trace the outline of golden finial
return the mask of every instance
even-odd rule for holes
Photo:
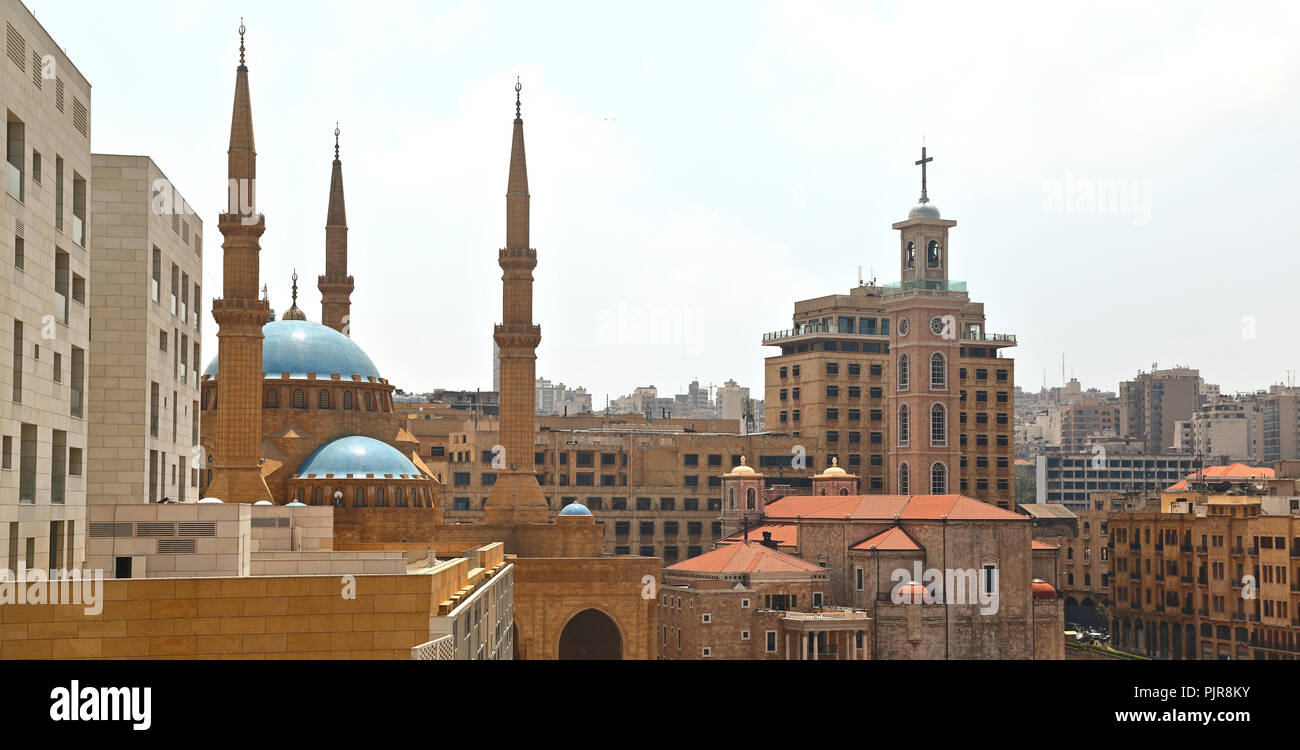
[[[521,120],[520,107],[521,107],[520,94],[522,87],[519,77],[517,75],[517,81],[515,86],[516,96],[516,121]]]
[[[244,37],[246,30],[243,17],[241,17],[241,23],[239,28],[240,40],[240,65],[242,68],[245,64],[245,54]]]
[[[339,159],[339,141],[340,129],[336,120],[336,128],[334,129],[335,141],[335,160],[338,161]]]
[[[283,320],[303,321],[307,320],[306,316],[296,304],[298,287],[297,285],[298,275],[295,268],[292,275],[292,300],[290,308],[283,314]]]
[[[743,454],[740,458],[740,464],[743,466],[747,465],[747,460],[746,458]]]

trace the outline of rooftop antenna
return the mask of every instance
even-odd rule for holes
[[[863,282],[862,267],[860,263],[858,266],[858,285],[859,287],[863,286]]]

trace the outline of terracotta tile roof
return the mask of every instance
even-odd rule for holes
[[[1060,546],[1041,541],[1036,539],[1031,541],[1031,550],[1059,550]]]
[[[774,550],[756,542],[724,544],[703,554],[666,567],[671,571],[723,573],[825,572],[821,567],[780,551]]]
[[[1184,479],[1167,488],[1168,491],[1182,491],[1188,488],[1187,479],[1196,479],[1203,478],[1207,480],[1234,481],[1271,478],[1275,478],[1275,471],[1271,468],[1250,466],[1239,462],[1228,465],[1222,465],[1207,467],[1200,472],[1195,472]]]
[[[758,542],[762,540],[764,531],[771,532],[773,540],[781,547],[793,548],[797,546],[798,540],[798,526],[794,524],[763,524],[749,529],[749,541]],[[743,541],[744,535],[743,530],[718,541],[719,544],[729,544]]]
[[[881,533],[877,534],[854,545],[849,549],[858,550],[869,550],[874,549],[884,551],[920,551],[924,548],[900,527],[894,526]]]
[[[1028,521],[1027,517],[963,495],[951,494],[947,495],[807,496],[788,496],[766,505],[765,516],[775,521],[790,521],[798,517],[806,518],[842,519],[846,516],[854,520],[938,520],[944,517],[965,520],[1005,520]]]

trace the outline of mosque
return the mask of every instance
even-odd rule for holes
[[[411,547],[458,548],[500,542],[514,568],[514,658],[646,659],[654,656],[660,559],[603,553],[603,527],[586,507],[575,503],[553,515],[537,482],[534,462],[535,358],[542,331],[532,320],[533,274],[538,254],[529,241],[529,197],[519,83],[514,86],[516,96],[506,201],[506,244],[496,252],[503,283],[502,322],[494,327],[494,339],[500,351],[502,469],[486,503],[483,523],[443,524],[440,482],[418,458],[418,443],[393,411],[393,387],[349,335],[350,297],[355,281],[347,273],[347,231],[337,130],[326,226],[326,262],[318,286],[322,294],[322,323],[310,322],[297,304],[296,272],[293,305],[276,321],[259,277],[260,240],[267,220],[255,207],[256,161],[243,25],[228,154],[229,204],[217,223],[224,238],[221,297],[210,306],[218,327],[218,354],[202,377],[201,416],[205,499],[225,502],[320,505],[330,509],[335,549]]]
[[[203,494],[230,502],[264,500],[344,507],[391,507],[440,511],[440,485],[418,456],[418,440],[404,428],[404,420],[393,412],[393,388],[361,347],[348,336],[353,278],[347,274],[347,230],[342,168],[336,127],[326,226],[325,273],[318,278],[322,299],[322,323],[311,322],[297,304],[297,273],[293,278],[293,304],[277,321],[262,286],[262,300],[245,298],[249,280],[256,290],[258,241],[243,247],[250,235],[234,201],[220,223],[228,253],[234,240],[242,263],[234,268],[227,258],[222,301],[212,309],[220,327],[219,353],[202,374]],[[230,146],[230,178],[255,189],[255,153],[245,65],[242,60],[238,73]],[[226,393],[228,380],[242,390],[257,388],[256,404],[236,404]],[[228,414],[257,422],[255,433],[227,434]],[[245,466],[233,472],[222,471],[235,460],[256,453],[258,477]],[[262,326],[260,347],[255,341],[254,316],[262,314],[268,317]],[[231,474],[244,480],[233,486],[223,474]],[[233,356],[231,339],[236,339],[240,357]],[[265,221],[259,213],[254,218],[259,228]]]

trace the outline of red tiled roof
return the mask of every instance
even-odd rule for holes
[[[1031,550],[1058,550],[1060,549],[1059,545],[1052,544],[1035,539],[1031,541]]]
[[[798,537],[798,526],[794,524],[763,524],[749,529],[749,541],[758,542],[762,540],[764,531],[771,532],[773,541],[777,543],[779,547],[787,547],[792,548],[797,547]],[[729,544],[744,541],[744,530],[735,533],[723,539],[719,540],[718,544]]]
[[[766,505],[764,514],[771,520],[789,521],[798,517],[807,518],[842,519],[847,516],[852,520],[937,520],[944,518],[967,520],[1011,520],[1026,522],[1027,517],[963,495],[950,494],[946,495],[812,496],[788,496]]]
[[[1228,465],[1222,465],[1207,467],[1201,471],[1195,473],[1167,488],[1168,491],[1180,491],[1188,489],[1187,479],[1199,479],[1227,481],[1238,481],[1252,479],[1262,479],[1275,477],[1275,469],[1264,467],[1254,467],[1239,462]]]
[[[849,549],[858,550],[869,550],[874,549],[884,551],[919,551],[924,548],[900,527],[894,526],[854,545]]]
[[[780,551],[773,550],[755,541],[719,545],[716,549],[667,567],[671,571],[725,573],[783,572],[824,572],[821,567]]]

